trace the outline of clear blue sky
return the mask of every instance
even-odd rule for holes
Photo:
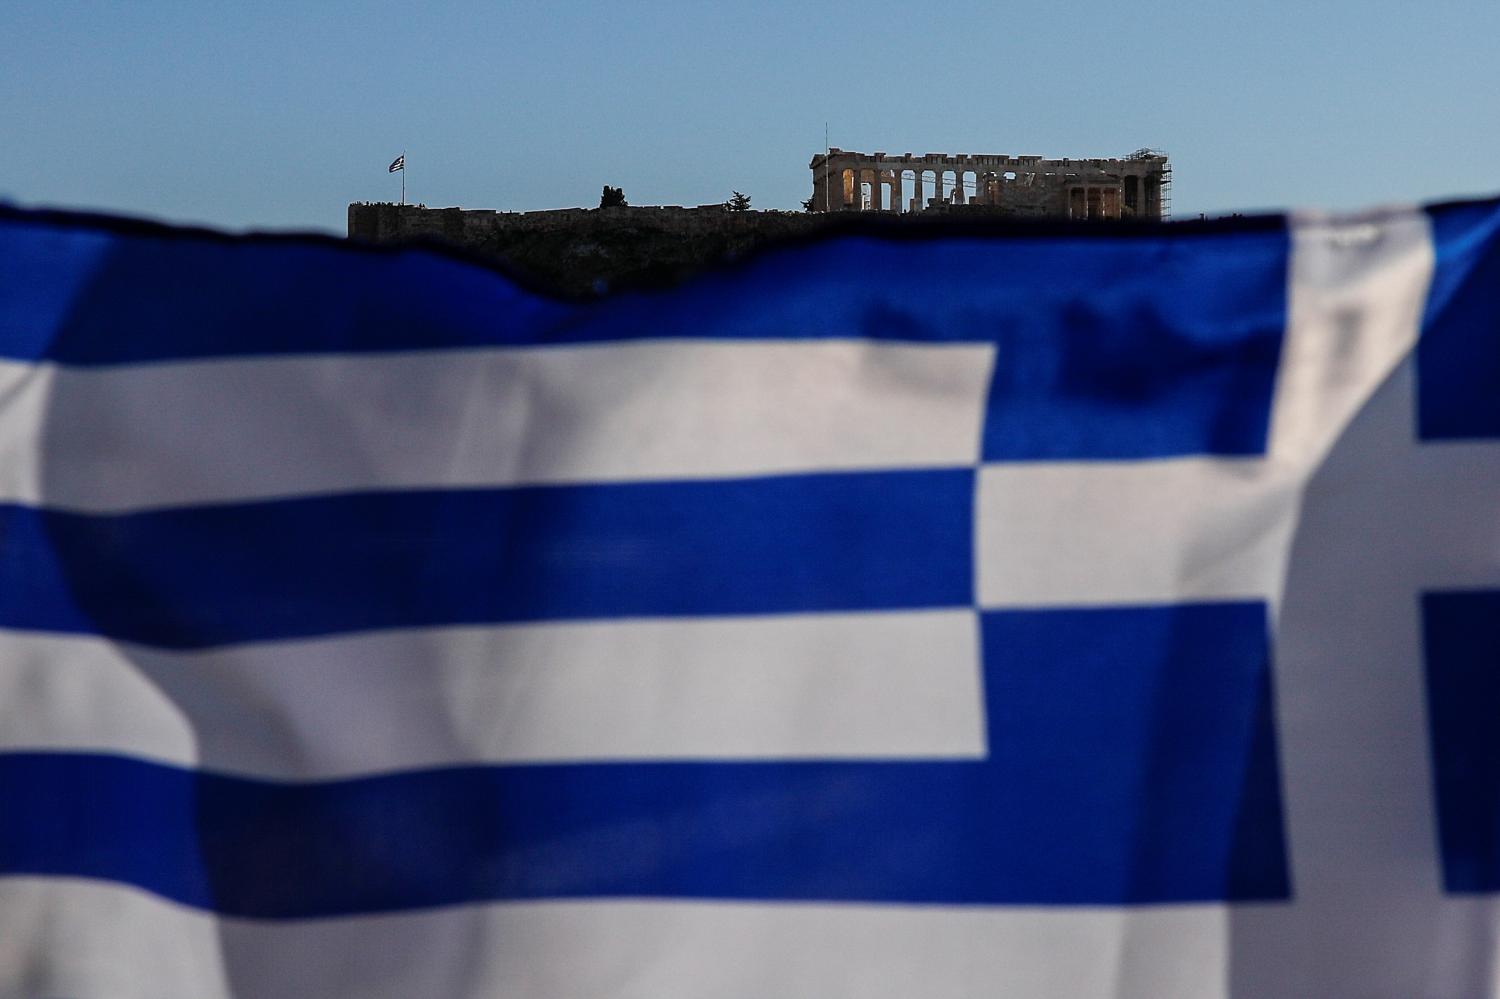
[[[807,164],[829,121],[833,145],[859,150],[1118,155],[1148,144],[1172,154],[1177,216],[1302,205],[1337,207],[1500,191],[1500,0],[1241,0],[1066,0],[826,3],[749,0],[734,4],[641,0],[459,3],[195,2],[8,0],[0,7],[0,201],[116,211],[225,227],[342,230],[349,200],[395,200],[400,184],[385,165],[406,148],[410,198],[430,205],[527,209],[596,204],[602,184],[621,185],[633,204],[721,202],[734,188],[753,195],[755,207],[794,208],[811,192]]]

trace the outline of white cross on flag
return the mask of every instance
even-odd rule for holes
[[[111,999],[358,997],[1029,999],[1483,996],[1500,990],[1500,201],[1333,217],[1308,214],[1217,223],[878,227],[775,248],[671,290],[572,303],[539,295],[464,259],[309,238],[244,238],[0,207],[0,707],[0,994]]]

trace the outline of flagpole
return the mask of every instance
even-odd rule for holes
[[[403,147],[402,158],[402,167],[401,171],[402,175],[401,204],[403,207],[405,203],[406,181],[406,166],[405,155],[406,151]]]

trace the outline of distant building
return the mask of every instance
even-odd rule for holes
[[[836,148],[814,156],[810,164],[813,180],[812,212],[875,211],[902,214],[975,205],[988,209],[986,214],[1083,219],[1164,219],[1170,216],[1171,168],[1166,154],[1145,148],[1121,159],[1047,159],[1037,156],[860,153]]]

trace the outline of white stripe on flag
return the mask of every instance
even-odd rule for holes
[[[0,500],[98,512],[351,490],[720,477],[809,471],[971,465],[975,462],[993,352],[992,345],[919,345],[836,341],[651,341],[623,344],[384,355],[250,358],[90,369],[0,362]]]
[[[858,996],[862,999],[969,999],[974,996],[1067,996],[1071,999],[1213,999],[1229,995],[1224,906],[1160,906],[1135,909],[972,908],[639,901],[546,902],[468,905],[409,913],[282,922],[215,918],[125,887],[68,879],[27,879],[0,881],[0,963],[21,972],[21,994],[148,999],[278,999],[290,996],[358,995],[364,999],[409,999],[414,996],[522,996],[532,999],[623,996],[669,999]]]
[[[377,771],[477,763],[604,759],[741,758],[980,757],[986,751],[976,624],[972,611],[948,611],[597,622],[399,631],[243,646],[189,653],[125,646],[94,638],[0,632],[0,749],[116,752],[221,771],[290,779],[330,778]]]
[[[1160,461],[989,465],[981,470],[976,505],[978,597],[983,607],[1016,606],[1134,604],[1223,599],[1264,599],[1276,591],[1299,501],[1298,481],[1261,459],[1186,458]]]

